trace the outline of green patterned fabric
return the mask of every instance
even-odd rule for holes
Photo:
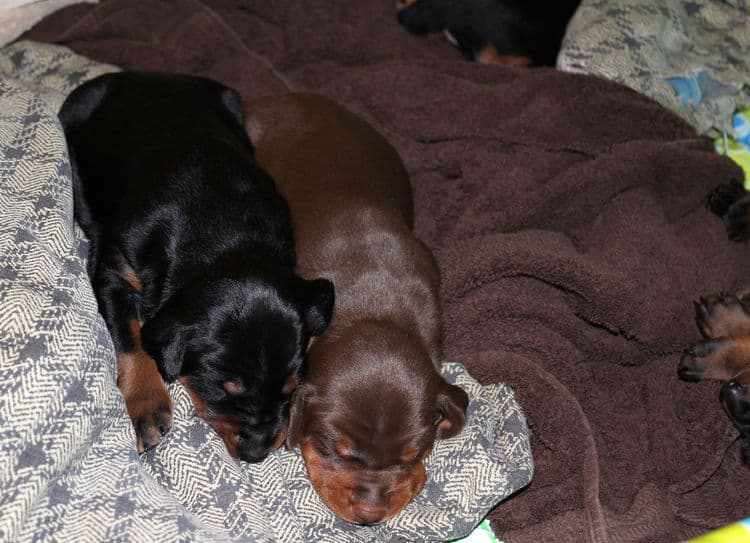
[[[583,0],[568,27],[558,59],[558,67],[564,71],[597,75],[623,84],[650,97],[691,123],[699,133],[715,137],[732,131],[732,117],[735,111],[750,107],[750,7],[747,0]]]
[[[744,173],[745,188],[750,191],[750,108],[738,112],[734,115],[731,135],[714,139],[714,144],[717,151],[721,154],[725,154],[740,166]]]

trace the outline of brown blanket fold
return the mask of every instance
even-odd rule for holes
[[[413,178],[417,234],[433,248],[441,267],[446,359],[463,362],[479,381],[511,384],[532,426],[535,476],[529,487],[494,510],[490,517],[499,536],[510,542],[569,541],[675,542],[750,514],[750,471],[741,465],[736,432],[720,409],[717,384],[679,382],[675,371],[681,350],[698,337],[692,314],[692,300],[701,294],[747,286],[750,248],[728,242],[722,224],[704,208],[705,197],[713,187],[740,172],[674,115],[634,92],[602,80],[543,69],[525,70],[466,63],[443,41],[412,37],[397,25],[392,2],[309,1],[108,0],[99,5],[72,6],[47,18],[24,37],[63,44],[84,55],[128,69],[170,70],[212,76],[250,96],[302,90],[325,94],[365,117],[399,150]]]

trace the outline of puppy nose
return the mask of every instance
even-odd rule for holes
[[[362,503],[353,504],[353,511],[357,518],[364,524],[375,524],[381,521],[385,517],[386,513],[385,507]]]

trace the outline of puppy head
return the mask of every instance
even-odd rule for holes
[[[742,443],[743,459],[746,464],[750,464],[750,369],[746,369],[722,386],[720,394],[720,400],[726,412],[742,436]]]
[[[144,323],[142,333],[144,347],[155,359],[164,378],[169,381],[178,378],[187,387],[199,415],[219,433],[232,455],[248,462],[259,462],[284,441],[291,393],[306,371],[306,352],[311,336],[321,334],[330,320],[333,303],[333,285],[325,279],[306,281],[291,274],[268,274],[269,276],[205,278],[188,285],[170,299],[156,315]]]
[[[338,516],[352,523],[373,524],[384,522],[398,513],[423,487],[426,477],[423,461],[430,453],[435,440],[455,436],[464,425],[468,397],[463,390],[445,382],[436,370],[426,350],[414,337],[397,330],[366,330],[364,325],[349,335],[317,340],[310,351],[310,374],[295,393],[291,410],[287,446],[292,448],[299,444],[311,482],[324,503]]]
[[[433,0],[395,0],[395,4],[397,9],[397,21],[410,32],[417,34],[425,34],[443,31],[448,25],[446,19],[445,9],[442,2]]]

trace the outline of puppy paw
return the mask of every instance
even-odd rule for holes
[[[143,393],[136,396],[126,397],[128,412],[134,427],[137,439],[137,451],[142,453],[158,445],[164,435],[168,432],[172,425],[172,409],[170,399],[166,389],[162,383],[161,389],[143,390]]]
[[[719,349],[718,342],[712,341],[706,341],[691,346],[683,355],[678,366],[678,375],[680,379],[687,381],[699,381],[705,378],[708,367],[707,358]]]
[[[688,381],[694,381],[708,379],[723,381],[728,381],[750,367],[750,336],[741,336],[737,337],[723,337],[716,339],[712,339],[695,344],[684,354],[678,366],[678,374],[681,379]]]
[[[696,324],[701,334],[708,339],[730,336],[742,336],[750,334],[750,315],[744,301],[734,296],[721,293],[720,294],[703,297],[694,303]]]
[[[720,217],[724,217],[732,204],[733,204],[747,194],[741,182],[733,179],[728,183],[721,184],[711,191],[707,199],[707,206],[714,214]]]
[[[127,410],[135,430],[137,441],[137,449],[140,454],[156,446],[172,426],[172,411],[171,400],[165,384],[160,375],[152,358],[142,351],[136,353],[121,355],[118,359],[118,386],[123,393]]]

